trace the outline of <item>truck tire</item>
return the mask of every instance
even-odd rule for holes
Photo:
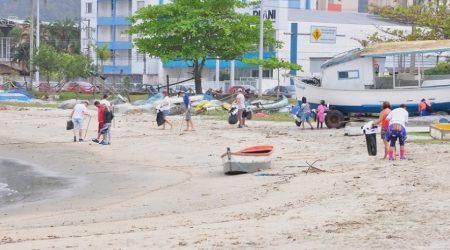
[[[330,110],[332,111],[328,111],[325,117],[325,123],[328,128],[340,128],[343,126],[344,122],[344,116],[340,111],[336,110]]]

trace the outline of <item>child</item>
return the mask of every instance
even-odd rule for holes
[[[320,124],[320,128],[323,128],[323,124],[325,117],[325,113],[328,109],[326,105],[324,100],[321,100],[319,106],[317,108],[317,128],[319,128],[319,124]]]
[[[302,124],[302,129],[304,129],[304,126],[305,122],[308,123],[312,131],[313,129],[313,127],[309,120],[310,120],[311,115],[311,111],[309,103],[307,101],[306,97],[302,97],[302,103],[300,107],[300,110],[302,113],[303,114],[301,119],[302,121],[301,126]]]

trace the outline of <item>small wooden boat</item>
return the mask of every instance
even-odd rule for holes
[[[229,174],[250,173],[270,168],[272,163],[271,155],[273,151],[273,146],[269,145],[261,145],[257,146],[249,147],[237,152],[231,152],[230,148],[227,148],[227,152],[221,156],[223,164],[225,174]]]
[[[432,124],[430,127],[430,135],[434,138],[440,140],[450,140],[450,124],[448,123],[440,123],[438,124]]]

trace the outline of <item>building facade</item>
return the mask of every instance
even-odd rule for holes
[[[385,28],[397,28],[408,29],[410,28],[387,22],[365,13],[358,13],[358,9],[361,3],[367,5],[368,1],[329,0],[325,1],[293,0],[265,0],[263,7],[264,16],[272,21],[276,30],[276,38],[284,43],[284,48],[264,52],[264,58],[275,56],[303,66],[304,72],[290,72],[284,71],[280,74],[268,70],[264,71],[263,89],[271,87],[278,82],[278,75],[282,84],[290,84],[288,77],[282,77],[289,73],[302,76],[311,76],[320,72],[320,66],[323,62],[337,54],[362,46],[363,42],[368,36]],[[125,32],[130,25],[126,17],[148,4],[166,4],[165,0],[82,0],[82,47],[98,65],[103,65],[102,72],[108,76],[108,82],[121,82],[124,77],[129,76],[133,82],[144,83],[165,83],[167,74],[172,83],[192,77],[189,71],[189,63],[184,61],[172,61],[164,64],[157,58],[139,53],[133,46],[132,37]],[[204,87],[217,87],[222,86],[227,89],[220,80],[227,80],[229,84],[242,83],[255,85],[258,74],[258,68],[238,61],[214,60],[208,60],[204,68],[203,77]],[[113,56],[105,62],[100,62],[96,57],[94,47],[107,46],[111,51]],[[339,11],[318,11],[325,3],[328,10],[335,5],[341,5]],[[259,15],[259,7],[245,10],[246,12]],[[257,57],[258,52],[254,51],[244,55],[248,57]]]

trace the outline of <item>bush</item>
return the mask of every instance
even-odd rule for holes
[[[425,75],[445,75],[450,74],[450,63],[448,62],[440,62],[442,63],[438,63],[435,68],[431,69],[425,70]]]

